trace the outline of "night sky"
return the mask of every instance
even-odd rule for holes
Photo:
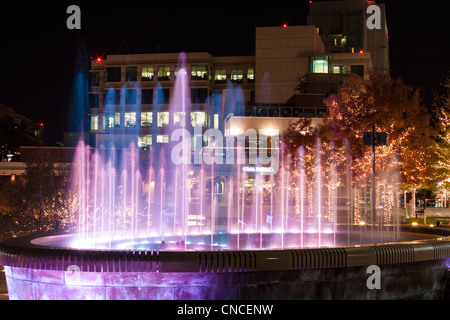
[[[62,142],[63,134],[68,128],[75,74],[80,57],[94,57],[120,53],[192,52],[205,51],[215,56],[228,55],[254,55],[255,45],[255,27],[262,26],[304,25],[308,11],[308,1],[303,0],[289,1],[167,1],[159,0],[135,1],[71,1],[62,0],[58,1],[4,1],[0,12],[1,44],[0,102],[15,109],[19,113],[39,122],[45,122],[46,143]],[[444,74],[449,71],[450,32],[448,1],[418,1],[410,2],[393,0],[377,2],[386,3],[390,45],[391,76],[402,78],[406,84],[421,89],[424,104],[430,107],[432,99],[432,89],[438,86]],[[71,3],[81,7],[81,30],[68,30],[66,26],[67,15],[66,10]]]

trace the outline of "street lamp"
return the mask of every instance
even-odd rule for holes
[[[375,219],[376,205],[375,196],[376,198],[376,189],[375,191],[376,186],[375,182],[376,172],[376,146],[383,146],[387,145],[387,132],[376,132],[375,125],[372,126],[372,132],[363,132],[363,141],[365,146],[372,146],[373,157],[372,164],[372,185],[371,189],[372,201],[372,215],[371,219],[372,223],[372,242],[373,240],[373,231]]]

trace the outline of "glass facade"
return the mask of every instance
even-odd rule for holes
[[[208,101],[208,89],[206,88],[192,88],[191,91],[191,96],[190,96],[192,103],[207,103]]]
[[[118,112],[114,114],[114,127],[118,128],[119,126],[120,128],[121,121],[120,112],[119,114]]]
[[[340,65],[342,66],[333,66],[332,71],[334,72],[332,73],[339,74],[345,74],[347,73],[346,70],[347,69],[345,65]]]
[[[115,126],[115,119],[114,114],[108,114],[104,116],[103,117],[103,129],[112,128],[116,127]]]
[[[310,73],[327,73],[329,72],[328,65],[328,56],[317,56],[312,58],[311,59]]]
[[[141,80],[144,81],[153,81],[154,74],[154,70],[153,66],[143,66],[141,72]]]
[[[206,65],[192,65],[191,68],[191,80],[208,80],[208,66]]]
[[[346,52],[352,52],[356,49],[358,51],[363,48],[363,37],[365,25],[363,15],[363,11],[347,11],[344,15],[344,32],[346,36],[345,41]]]
[[[217,83],[226,83],[227,78],[227,74],[226,69],[222,68],[218,68],[220,69],[215,69],[215,73],[214,82]]]
[[[147,148],[152,146],[152,135],[143,135],[138,137],[138,147],[142,149],[147,149]]]
[[[92,131],[97,131],[99,128],[99,117],[98,115],[94,115],[92,116],[91,117],[91,122],[90,126]]]
[[[170,70],[170,66],[159,66],[158,69],[158,81],[170,81],[170,77],[171,73]]]
[[[207,124],[206,119],[206,113],[204,112],[191,112],[191,126],[194,127],[198,126],[205,127],[206,127]]]
[[[141,92],[141,104],[153,104],[153,89],[142,89]]]
[[[175,112],[174,115],[174,125],[183,126],[181,125],[185,124],[186,118],[186,113],[184,112]]]
[[[169,143],[169,136],[167,135],[157,135],[157,143]]]
[[[247,73],[247,82],[251,82],[251,83],[255,81],[255,69],[253,68],[248,68]]]
[[[169,112],[158,112],[157,115],[157,127],[164,127],[168,125],[169,125]]]
[[[151,112],[141,112],[141,127],[146,128],[148,128],[152,127],[153,117],[153,113]]]
[[[126,67],[125,69],[125,73],[126,81],[129,82],[133,82],[137,81],[137,68],[136,66],[132,66],[130,67]]]
[[[92,108],[98,108],[99,106],[99,100],[100,96],[99,93],[90,93],[89,96],[89,107]]]
[[[137,103],[137,90],[133,89],[126,89],[125,92],[125,104],[128,105],[133,105]]]
[[[91,85],[92,86],[99,86],[100,82],[100,76],[99,72],[91,72],[90,75],[91,81],[90,79]]]
[[[242,83],[243,81],[243,69],[241,68],[234,68],[236,69],[231,69],[231,81],[238,83]]]
[[[181,68],[181,66],[177,65],[174,67],[174,79],[176,79],[179,71]]]
[[[106,81],[109,82],[120,82],[121,80],[121,67],[109,67],[107,68],[106,69]]]
[[[124,115],[124,121],[125,127],[130,128],[136,127],[136,112],[125,112]]]

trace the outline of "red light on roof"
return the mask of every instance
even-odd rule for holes
[[[101,57],[97,58],[97,62],[99,62],[99,63],[103,60],[100,58]]]
[[[286,29],[287,28],[287,24],[285,24],[287,23],[283,24],[283,28]]]
[[[40,123],[40,126],[43,127],[45,125],[42,123]]]
[[[360,50],[359,53],[362,54],[365,52],[362,50]]]

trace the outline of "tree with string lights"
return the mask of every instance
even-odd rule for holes
[[[430,116],[426,110],[421,104],[418,90],[414,90],[406,85],[399,79],[393,79],[387,75],[372,71],[367,81],[357,76],[351,76],[336,95],[331,95],[325,101],[330,114],[324,119],[330,126],[337,137],[348,139],[351,147],[352,167],[353,175],[356,179],[355,184],[361,183],[370,179],[371,150],[363,145],[363,132],[370,132],[373,127],[379,132],[386,132],[388,137],[387,146],[376,147],[376,171],[393,172],[398,168],[403,189],[411,192],[413,196],[411,212],[415,212],[415,194],[417,189],[430,186],[436,180],[436,174],[433,168],[433,164],[436,160],[436,144],[433,138],[434,132],[430,122]]]
[[[445,77],[439,89],[435,93],[434,106],[436,113],[438,134],[437,139],[437,153],[439,158],[435,163],[434,168],[436,171],[439,178],[438,185],[438,198],[444,198],[443,204],[447,207],[447,202],[450,192],[447,191],[450,189],[450,72]]]

